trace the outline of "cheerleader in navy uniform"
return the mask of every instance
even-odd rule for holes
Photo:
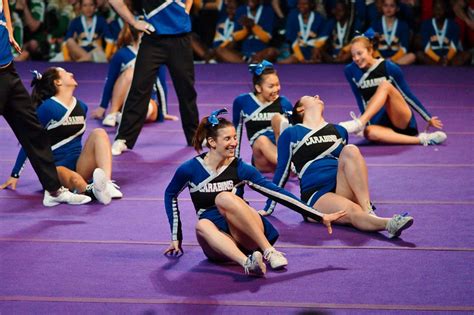
[[[319,13],[314,11],[315,5],[314,0],[298,0],[297,5],[298,11],[292,11],[288,17],[286,28],[286,36],[287,40],[291,45],[292,51],[292,55],[280,61],[280,63],[288,64],[293,63],[318,63],[322,62],[320,49],[325,43],[328,37],[324,17]]]
[[[410,90],[404,78],[400,67],[390,61],[381,58],[377,59],[373,57],[374,48],[370,39],[364,35],[355,37],[351,43],[351,51],[353,62],[345,67],[345,75],[356,98],[361,115],[358,119],[352,112],[353,120],[339,123],[350,133],[362,133],[367,140],[395,144],[417,144],[430,145],[439,144],[445,141],[447,137],[445,133],[441,131],[430,133],[424,132],[419,134],[413,111],[414,110],[428,122],[428,127],[442,128],[443,124],[436,116],[432,116]]]
[[[411,226],[414,218],[404,215],[395,215],[390,219],[376,216],[369,194],[367,167],[365,161],[358,148],[353,145],[347,145],[348,135],[344,127],[327,123],[323,118],[324,102],[317,96],[304,96],[295,105],[292,116],[294,125],[285,129],[281,135],[278,144],[278,165],[272,182],[283,188],[290,174],[290,165],[292,165],[300,181],[301,199],[308,204],[325,213],[334,213],[342,209],[348,214],[334,222],[340,224],[349,224],[362,231],[377,231],[388,230],[390,238],[399,236],[403,230]],[[264,213],[269,215],[273,211],[275,203],[269,200]]]
[[[114,47],[113,39],[106,21],[102,16],[96,14],[96,0],[80,0],[81,10],[81,15],[71,21],[65,39],[65,45],[63,45],[63,53],[65,61],[74,61],[83,62],[87,61],[100,62],[106,62],[112,55]],[[105,39],[105,52],[102,44]]]
[[[120,34],[118,42],[120,49],[115,53],[110,62],[107,76],[103,91],[99,108],[93,112],[92,117],[98,119],[103,119],[102,124],[106,126],[114,127],[119,120],[120,112],[130,88],[132,80],[136,57],[142,33],[138,31],[126,23]],[[158,70],[157,75],[152,94],[150,99],[146,122],[169,120],[178,120],[178,117],[167,114],[167,102],[166,69],[162,65]],[[112,107],[104,119],[104,114],[110,102]]]
[[[253,80],[254,92],[243,94],[237,97],[233,103],[233,122],[236,127],[239,143],[236,149],[236,156],[240,157],[240,142],[242,135],[244,124],[245,126],[248,139],[252,148],[252,164],[258,169],[263,172],[273,172],[277,163],[277,158],[276,145],[282,125],[287,125],[287,120],[283,114],[292,110],[292,105],[286,97],[279,95],[280,91],[280,84],[276,71],[270,62],[264,60],[262,63],[249,65],[249,69],[253,76]]]
[[[472,60],[469,52],[462,51],[459,36],[459,27],[453,20],[446,17],[446,5],[444,1],[439,0],[437,1],[433,1],[433,18],[423,22],[421,28],[422,42],[423,52],[419,52],[417,56],[420,62],[424,64],[437,64],[445,66],[450,65],[458,66],[468,64]]]
[[[268,181],[254,168],[234,156],[237,145],[237,135],[232,123],[217,116],[227,110],[223,109],[215,112],[201,120],[193,141],[195,149],[200,153],[204,142],[209,150],[182,164],[177,170],[165,192],[165,206],[171,230],[172,241],[169,247],[165,250],[165,254],[176,255],[182,253],[182,235],[178,204],[178,195],[187,185],[199,220],[196,226],[197,239],[204,253],[210,260],[218,262],[232,261],[243,266],[247,274],[263,275],[267,270],[262,258],[265,258],[273,269],[284,268],[288,263],[284,255],[273,247],[279,235],[271,223],[261,216],[242,199],[244,184],[248,184],[251,188],[280,203],[325,224],[331,234],[331,222],[346,214],[342,211],[329,215],[324,215],[300,202],[295,196]]]
[[[53,67],[48,69],[42,76],[37,71],[32,83],[34,87],[32,93],[33,103],[38,105],[37,114],[40,121],[46,130],[52,145],[53,156],[61,184],[69,189],[95,197],[99,201],[104,204],[109,204],[112,198],[121,198],[122,194],[111,180],[112,166],[111,146],[106,132],[102,129],[95,129],[91,133],[82,147],[82,136],[86,127],[86,118],[87,106],[72,95],[77,85],[72,73],[66,71],[62,68]],[[25,152],[21,149],[9,180],[16,184],[27,158]],[[93,178],[93,185],[88,185],[86,181]]]
[[[407,23],[396,16],[400,8],[398,0],[384,0],[382,6],[383,16],[371,25],[374,31],[380,34],[377,47],[377,52],[384,58],[390,60],[399,65],[406,65],[414,63],[416,59],[415,53],[408,52],[408,48],[411,32]]]
[[[239,43],[240,47],[240,51],[230,48],[226,51],[226,57],[228,62],[238,63],[247,62],[259,62],[265,59],[275,61],[279,53],[277,49],[269,46],[270,41],[272,38],[272,34],[274,27],[274,13],[272,7],[262,3],[262,0],[248,0],[247,5],[238,7],[235,17],[236,25],[232,35],[233,41]]]

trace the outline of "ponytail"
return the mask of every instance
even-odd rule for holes
[[[227,113],[227,111],[224,107],[224,109],[217,110],[211,113],[211,115],[202,118],[196,131],[193,140],[193,146],[198,153],[202,151],[204,145],[209,148],[210,147],[206,139],[211,138],[216,139],[218,134],[218,130],[226,127],[233,126],[232,122],[229,121],[222,117],[218,117],[220,114]]]
[[[54,83],[55,80],[59,79],[59,75],[58,70],[54,67],[49,68],[42,74],[35,70],[31,71],[33,75],[33,79],[31,85],[33,88],[31,96],[34,107],[38,106],[45,100],[53,96],[57,93],[57,89]]]

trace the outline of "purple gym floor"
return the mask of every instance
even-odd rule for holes
[[[0,314],[142,314],[185,313],[358,314],[473,314],[474,310],[474,196],[474,68],[446,68],[417,66],[402,68],[413,91],[432,114],[441,117],[448,135],[446,143],[437,147],[369,145],[360,138],[352,137],[349,141],[359,145],[368,163],[371,194],[379,215],[387,216],[408,211],[415,219],[415,224],[398,239],[389,240],[384,233],[363,233],[349,227],[336,226],[331,237],[322,226],[303,222],[299,215],[279,206],[270,220],[281,233],[276,247],[287,254],[289,265],[285,271],[269,271],[264,279],[245,276],[241,267],[234,265],[218,265],[208,262],[199,247],[194,234],[195,213],[186,189],[181,195],[180,201],[184,238],[184,255],[180,258],[167,258],[161,254],[169,243],[169,227],[163,204],[164,189],[179,164],[195,155],[194,151],[186,146],[180,122],[167,122],[145,126],[133,151],[114,158],[114,178],[122,189],[125,197],[106,206],[95,203],[82,206],[61,205],[53,208],[43,208],[41,187],[30,165],[25,168],[16,191],[0,191]],[[284,94],[294,103],[299,96],[319,94],[326,104],[325,115],[327,120],[334,122],[350,119],[349,110],[357,111],[356,102],[344,77],[342,66],[319,65],[315,66],[277,66]],[[200,115],[205,115],[225,105],[230,111],[234,97],[251,89],[250,75],[244,65],[196,65],[196,85]],[[90,112],[98,106],[108,65],[98,64],[60,64],[74,73],[79,84],[76,96],[89,105]],[[4,119],[0,119],[0,182],[8,178],[18,151],[18,143]],[[45,70],[49,65],[42,63],[19,63],[17,67],[25,83],[29,85],[29,69]],[[246,188],[246,197],[255,208],[261,208],[266,198]],[[168,77],[170,113],[178,115],[176,96]],[[298,183],[293,177],[287,184],[288,189],[298,195]],[[243,138],[243,158],[249,160],[250,152],[247,140]],[[88,131],[100,126],[100,122],[88,119]],[[112,141],[116,130],[107,128]],[[427,125],[419,119],[419,129]]]

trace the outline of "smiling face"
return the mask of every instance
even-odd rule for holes
[[[279,77],[274,73],[262,75],[262,79],[260,83],[254,85],[258,97],[265,102],[272,102],[278,99],[281,87],[280,86]]]
[[[352,59],[357,66],[362,69],[368,69],[374,64],[375,60],[372,54],[373,50],[368,39],[364,38],[364,39],[354,41],[351,46],[351,51]]]
[[[235,156],[235,150],[237,146],[238,142],[235,127],[231,126],[226,126],[228,127],[221,128],[217,130],[217,136],[214,138],[208,138],[207,140],[210,147],[213,152],[218,154],[224,159],[230,158]]]

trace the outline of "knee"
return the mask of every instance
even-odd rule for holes
[[[281,114],[275,114],[272,118],[271,122],[272,126],[275,125],[279,125],[281,121],[285,119],[285,117]]]
[[[215,203],[220,212],[230,209],[229,205],[234,201],[236,197],[233,193],[229,192],[222,192],[218,194],[215,199]]]
[[[393,90],[393,86],[389,81],[385,80],[381,82],[378,87],[377,90],[381,90],[387,92],[389,92],[392,88]]]
[[[198,220],[198,221],[195,227],[197,237],[198,236],[204,237],[209,228],[209,224],[211,224],[212,223],[208,220]]]
[[[378,134],[372,126],[367,126],[364,131],[364,136],[367,140],[376,142],[381,140]]]
[[[352,160],[357,158],[361,156],[361,155],[360,151],[358,147],[352,144],[351,144],[344,146],[344,147],[341,153],[340,157],[343,161],[348,160]]]
[[[106,132],[103,128],[96,128],[91,132],[91,136],[98,138],[104,138],[104,137],[108,138],[108,136]]]

